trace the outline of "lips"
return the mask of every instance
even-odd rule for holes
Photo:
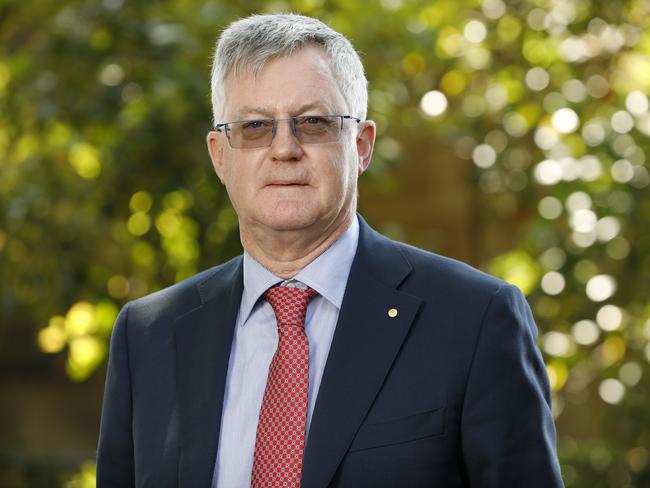
[[[307,183],[300,181],[274,181],[269,183],[265,186],[307,186]]]

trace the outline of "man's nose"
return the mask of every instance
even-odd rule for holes
[[[282,120],[276,122],[276,126],[275,135],[271,145],[271,155],[273,159],[284,160],[300,159],[303,154],[303,149],[297,137],[292,130],[292,119]]]

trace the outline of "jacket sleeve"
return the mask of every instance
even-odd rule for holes
[[[467,485],[473,488],[521,487],[534,488],[558,488],[563,487],[556,451],[556,434],[550,406],[550,389],[544,363],[536,344],[537,330],[529,306],[521,293],[516,287],[504,285],[495,292],[485,312],[473,359],[466,389],[461,422],[461,439]]]
[[[97,488],[111,488],[116,487],[125,488],[135,486],[133,440],[132,431],[132,409],[131,380],[127,334],[128,310],[128,303],[120,313],[116,321],[111,337],[108,366],[103,403],[97,458]]]

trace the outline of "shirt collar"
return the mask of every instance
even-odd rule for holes
[[[270,287],[279,283],[286,283],[293,280],[298,281],[315,290],[340,310],[352,262],[356,252],[358,242],[359,230],[358,220],[356,214],[351,224],[345,232],[327,249],[290,280],[285,280],[275,275],[259,263],[249,254],[245,250],[243,258],[243,277],[244,287],[240,309],[240,325],[245,324],[262,294]]]

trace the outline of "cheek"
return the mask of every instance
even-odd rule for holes
[[[356,148],[356,142],[352,135],[346,132],[346,136],[341,142],[340,150],[337,155],[337,165],[341,172],[347,176],[350,173],[356,172],[357,160],[358,158]]]
[[[337,161],[332,161],[328,167],[327,182],[327,190],[326,199],[331,200],[342,202],[347,201],[349,197],[355,190],[357,173],[355,168],[350,160],[341,155]]]
[[[224,183],[230,195],[236,198],[246,193],[254,191],[254,181],[255,173],[249,161],[244,161],[234,158],[230,159],[224,164],[223,169]]]
[[[341,155],[338,165],[338,169],[342,184],[345,190],[343,191],[348,191],[356,187],[358,172],[357,155],[352,145],[345,148],[345,153]]]
[[[353,136],[353,134],[349,134],[349,137],[347,137],[343,146],[344,150],[343,159],[345,160],[341,163],[345,165],[345,172],[348,179],[351,180],[351,183],[355,184],[359,173],[359,166],[358,161],[359,159],[357,151],[356,140]]]
[[[240,208],[240,202],[246,200],[242,196],[242,191],[245,187],[241,181],[241,176],[238,171],[235,170],[237,164],[233,161],[229,161],[223,165],[222,176],[222,180],[230,200],[236,210]]]

